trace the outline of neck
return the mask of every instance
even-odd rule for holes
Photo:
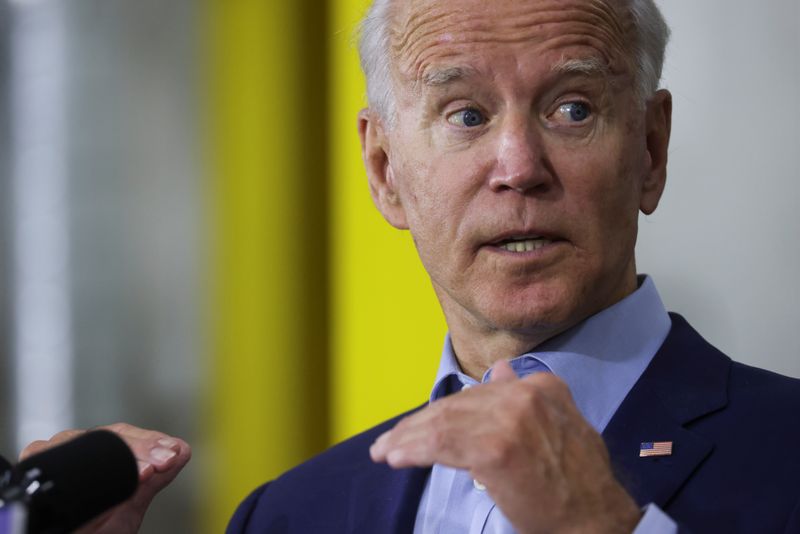
[[[567,329],[569,327],[548,329],[543,329],[538,333],[529,332],[524,334],[500,330],[484,331],[477,335],[475,330],[471,328],[462,328],[453,324],[449,324],[451,341],[459,364],[463,372],[469,376],[479,381],[490,367],[499,360],[513,358],[530,351],[542,343]]]
[[[497,361],[503,359],[507,360],[531,351],[544,342],[582,322],[589,317],[618,302],[635,291],[637,287],[635,268],[632,275],[624,277],[624,282],[620,284],[596,305],[579,310],[573,310],[570,319],[553,324],[529,324],[522,328],[503,328],[478,319],[474,315],[466,313],[464,309],[437,290],[437,294],[445,314],[455,355],[463,372],[479,381],[488,369]]]

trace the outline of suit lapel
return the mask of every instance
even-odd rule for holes
[[[383,464],[365,465],[364,470],[353,478],[351,490],[348,532],[363,534],[372,534],[376,532],[391,534],[406,534],[413,531],[418,505],[431,468],[414,468],[394,470]]]
[[[713,449],[713,444],[677,423],[667,409],[644,388],[635,387],[608,426],[604,434],[616,476],[640,506],[653,502],[663,508],[684,482]],[[669,456],[639,458],[640,443],[649,441],[673,441],[673,453]]]
[[[617,477],[641,506],[652,502],[663,508],[707,456],[713,452],[714,443],[686,428],[692,421],[723,408],[727,403],[727,381],[731,360],[711,346],[678,315],[671,314],[673,324],[670,333],[659,351],[620,407],[603,433]],[[640,443],[650,441],[673,441],[673,450],[671,456],[639,458]]]

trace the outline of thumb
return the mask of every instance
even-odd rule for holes
[[[504,359],[500,359],[491,367],[491,377],[490,382],[509,382],[517,380],[518,378],[515,372],[508,361]]]

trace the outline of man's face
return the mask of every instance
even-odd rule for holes
[[[524,336],[563,330],[624,297],[635,288],[634,248],[639,210],[654,210],[663,187],[669,127],[669,96],[661,92],[646,112],[635,96],[630,54],[629,20],[602,0],[527,0],[419,0],[401,6],[392,29],[397,120],[391,128],[383,128],[374,116],[362,114],[362,133],[373,196],[384,215],[394,226],[409,228],[451,326],[506,331]]]

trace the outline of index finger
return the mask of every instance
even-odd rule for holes
[[[83,430],[71,429],[62,431],[54,435],[48,440],[37,440],[27,445],[21,452],[19,456],[19,461],[23,461],[32,456],[38,454],[68,441],[81,435],[86,432]]]

